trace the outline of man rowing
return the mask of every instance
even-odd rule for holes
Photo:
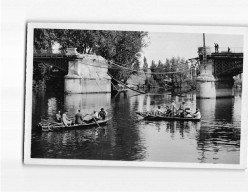
[[[89,115],[91,116],[91,119],[88,120],[87,123],[97,122],[96,121],[100,120],[98,112],[95,109],[92,114]],[[86,121],[85,122],[86,122]]]

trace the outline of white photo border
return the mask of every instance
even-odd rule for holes
[[[151,25],[129,24],[105,24],[83,23],[33,23],[31,22],[27,24],[27,32],[26,75],[25,108],[24,153],[24,164],[47,165],[77,165],[100,166],[117,166],[148,167],[163,167],[186,168],[207,168],[230,169],[247,169],[247,158],[248,118],[248,112],[243,108],[248,108],[248,67],[244,65],[248,63],[248,27],[215,26],[177,25]],[[31,158],[31,144],[32,124],[31,126],[32,118],[32,89],[33,67],[33,47],[34,29],[37,28],[60,29],[71,29],[94,30],[115,30],[119,31],[123,30],[128,31],[137,31],[160,32],[187,33],[205,33],[222,34],[243,35],[243,49],[244,53],[243,62],[243,74],[242,93],[241,126],[240,149],[240,164],[223,164],[201,163],[189,163],[165,162],[131,161],[86,160],[78,159],[53,159]]]

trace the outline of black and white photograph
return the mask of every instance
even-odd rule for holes
[[[33,23],[28,23],[27,28],[27,44],[25,128],[25,164],[84,164],[89,165],[177,167],[224,168],[245,168],[246,139],[241,127],[241,113],[242,101],[245,30],[237,27],[168,26],[162,25],[124,25]]]
[[[117,192],[153,193],[160,192],[218,192],[239,192],[248,190],[248,111],[248,0],[216,0],[124,0],[1,0],[1,31],[1,96],[1,153],[0,188],[2,192],[57,192],[61,193],[85,192],[98,192],[102,193]]]

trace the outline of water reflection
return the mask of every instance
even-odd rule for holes
[[[69,111],[68,112],[70,117],[74,117],[78,110],[79,109],[84,113],[91,113],[94,111],[92,110],[100,111],[100,110],[102,107],[106,109],[104,110],[110,110],[111,100],[111,94],[109,93],[96,93],[94,94],[65,94],[64,101],[64,108]]]
[[[155,94],[137,95],[131,92],[121,93],[113,98],[109,93],[105,94],[70,94],[70,95],[46,93],[34,93],[33,110],[33,124],[37,123],[42,116],[50,120],[52,120],[58,110],[67,109],[72,118],[79,108],[84,112],[88,113],[103,107],[107,110],[112,119],[105,127],[105,131],[98,133],[96,127],[92,128],[57,132],[37,132],[33,127],[32,140],[32,157],[37,158],[59,158],[88,159],[121,160],[139,160],[169,162],[190,162],[213,163],[239,163],[240,135],[240,125],[241,117],[240,113],[241,105],[241,92],[236,92],[235,98],[219,99],[196,99],[196,93],[190,93],[183,96],[173,96],[170,94]],[[173,98],[178,102],[185,101],[187,106],[193,111],[199,106],[202,114],[202,118],[201,122],[179,121],[161,121],[153,122],[145,121],[135,114],[136,111],[151,110],[160,105],[168,104]]]

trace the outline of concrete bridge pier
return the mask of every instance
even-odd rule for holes
[[[232,77],[228,76],[214,77],[212,73],[212,68],[213,66],[211,62],[208,63],[200,66],[200,74],[196,79],[196,92],[197,98],[207,98],[205,99],[212,98],[220,98],[233,97],[234,95],[234,80]]]
[[[215,88],[216,86],[216,98],[235,97],[234,96],[234,80],[233,78],[229,76],[230,77],[226,76],[221,76],[223,77],[216,77]]]
[[[111,77],[107,74],[108,70],[108,63],[103,57],[94,55],[84,54],[78,54],[75,48],[70,48],[72,49],[68,49],[66,55],[69,57],[68,74],[64,77],[65,81],[64,92],[67,93],[83,93],[81,94],[88,93],[106,93],[111,92]]]
[[[197,93],[196,94],[197,98],[218,98],[233,97],[234,95],[234,80],[232,76],[234,74],[231,72],[225,72],[231,67],[235,66],[230,59],[228,60],[217,57],[216,58],[216,53],[214,57],[211,55],[211,51],[209,47],[205,47],[200,47],[199,46],[198,51],[200,62],[199,68],[200,72],[199,76],[196,79],[196,89]],[[224,55],[222,54],[217,54],[220,55]]]
[[[200,65],[200,74],[196,79],[196,97],[199,98],[216,98],[216,89],[215,84],[216,80],[213,75],[212,72],[212,64],[208,62],[209,63],[203,64],[205,65]]]

